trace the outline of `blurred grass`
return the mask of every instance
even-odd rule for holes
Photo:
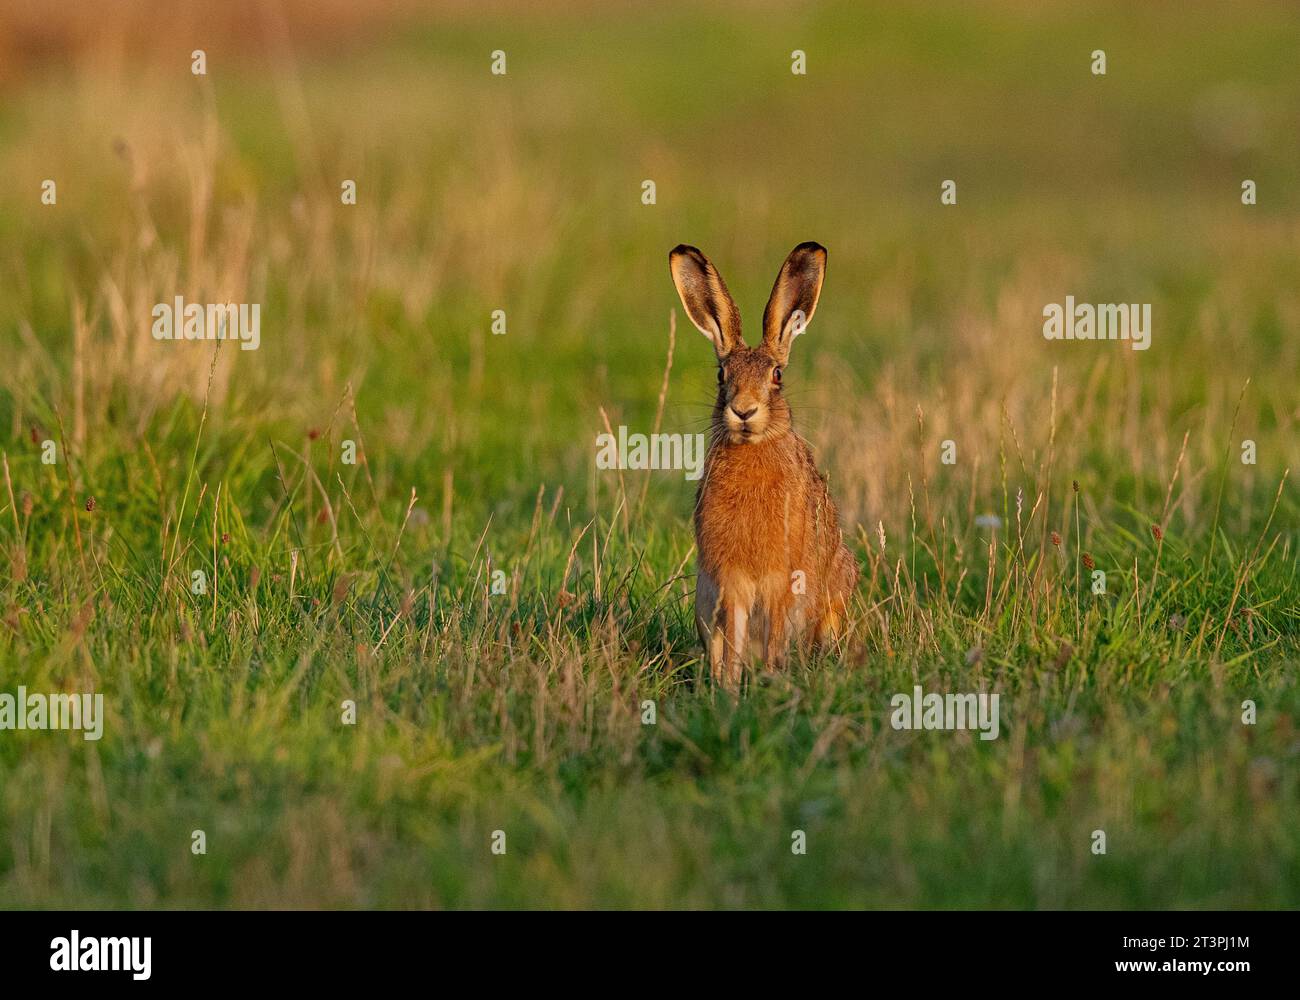
[[[1296,468],[1298,347],[1296,12],[1275,5],[1112,5],[1045,11],[1025,3],[884,7],[833,4],[535,10],[507,4],[378,18],[362,32],[291,7],[285,19],[166,27],[116,48],[112,30],[31,64],[0,101],[0,274],[0,423],[14,494],[1,494],[0,688],[104,690],[110,720],[98,745],[64,733],[0,733],[0,901],[9,906],[1291,907],[1299,903],[1297,498],[1285,470]],[[602,417],[649,431],[668,347],[667,249],[682,240],[702,246],[721,267],[752,332],[781,256],[805,238],[831,248],[827,290],[788,379],[799,426],[818,448],[867,572],[845,647],[730,698],[703,682],[690,616],[690,483],[671,475],[596,475],[591,457]],[[262,349],[212,352],[149,338],[149,308],[174,297],[262,302]],[[1003,734],[996,742],[888,728],[889,696],[912,687],[1002,692]],[[1043,341],[1041,308],[1070,294],[1082,300],[1153,303],[1153,349]],[[679,322],[664,429],[702,430],[714,381],[707,343]],[[1102,600],[1075,576],[1084,551],[1109,575]],[[191,77],[188,53],[207,39],[209,76]],[[196,568],[215,578],[215,596],[188,593]],[[342,440],[358,441],[364,465],[340,464]],[[358,180],[359,205],[339,204],[341,179]],[[58,179],[58,206],[38,202],[43,178]],[[938,204],[943,179],[958,180],[958,206]],[[809,854],[790,855],[790,830],[808,831]],[[791,49],[808,52],[808,76],[789,74]],[[1258,181],[1260,204],[1240,205],[1243,178]],[[1109,55],[1105,78],[1087,72],[1094,47]],[[338,724],[344,698],[358,702],[358,726]],[[507,310],[509,334],[489,335],[492,310]],[[208,855],[189,854],[191,830],[207,831]],[[496,48],[508,51],[507,77],[487,72]],[[486,593],[493,569],[507,573],[508,594]],[[957,441],[957,465],[939,464],[941,440]],[[1088,852],[1094,829],[1108,831],[1108,855]],[[1238,461],[1243,438],[1258,443],[1258,465]],[[494,829],[508,832],[507,856],[488,852]],[[67,462],[39,464],[47,436]],[[1259,702],[1258,725],[1239,721],[1246,698]],[[641,725],[643,699],[657,702],[657,725]]]

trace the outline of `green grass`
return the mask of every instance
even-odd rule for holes
[[[268,63],[260,48],[212,36],[209,78],[197,82],[162,42],[127,78],[109,62],[67,60],[11,83],[0,105],[0,283],[0,445],[9,473],[0,488],[0,691],[101,690],[109,714],[101,742],[62,732],[0,732],[0,905],[12,907],[1294,907],[1300,904],[1300,577],[1297,492],[1300,167],[1294,129],[1300,86],[1291,66],[1300,20],[1279,8],[1104,7],[1067,15],[1012,4],[874,12],[834,2],[801,8],[461,14]],[[816,446],[865,574],[842,645],[728,694],[709,683],[691,621],[693,485],[677,474],[595,471],[595,439],[605,422],[650,431],[669,347],[668,248],[691,241],[720,265],[752,333],[781,258],[806,238],[831,250],[823,302],[786,375],[799,428]],[[244,353],[150,339],[149,307],[174,297],[262,302],[262,349]],[[1044,341],[1041,308],[1070,294],[1085,302],[1152,302],[1153,348]],[[889,699],[919,683],[928,691],[998,691],[1001,736],[892,730]],[[702,431],[714,382],[709,345],[678,321],[663,429]],[[939,205],[940,181],[958,179],[958,207]],[[510,53],[506,78],[487,73],[492,49]],[[1084,555],[1106,574],[1106,594],[1093,594]],[[358,180],[359,205],[339,205],[341,179]],[[58,178],[58,206],[38,203],[43,178]],[[789,74],[791,49],[809,52],[808,77]],[[1109,50],[1108,76],[1087,73],[1096,47]],[[1259,181],[1259,205],[1240,205],[1243,178]],[[488,333],[493,309],[507,310],[507,336]],[[658,204],[640,204],[644,178],[657,180]],[[342,464],[343,441],[357,441],[362,463]]]

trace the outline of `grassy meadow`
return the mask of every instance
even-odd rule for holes
[[[1030,4],[405,5],[283,4],[273,12],[138,1],[98,20],[11,30],[0,108],[0,691],[102,691],[107,719],[99,742],[75,732],[0,731],[0,907],[1292,908],[1300,904],[1300,433],[1300,14],[1281,5],[1106,4],[1061,11]],[[595,439],[605,428],[705,432],[716,379],[712,348],[681,315],[666,256],[681,241],[709,253],[737,298],[751,343],[780,261],[804,239],[830,249],[822,302],[785,375],[798,429],[815,446],[864,574],[842,644],[729,692],[711,685],[692,622],[694,485],[680,473],[597,470]],[[261,303],[261,347],[155,341],[150,309],[180,294],[188,301]],[[893,730],[889,698],[920,683],[926,691],[998,691],[1001,735]],[[1045,340],[1043,306],[1066,299],[1152,305],[1152,346]]]

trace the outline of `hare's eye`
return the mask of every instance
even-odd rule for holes
[[[774,367],[772,374],[773,383],[778,386],[782,384],[782,369],[779,367]]]
[[[720,385],[724,382],[724,372],[721,366],[717,371],[717,380]]]

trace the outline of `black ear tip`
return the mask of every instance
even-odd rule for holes
[[[819,253],[823,256],[827,256],[827,251],[824,246],[816,242],[810,241],[799,244],[795,249],[796,252],[802,252]]]
[[[678,244],[669,254],[670,260],[683,255],[699,257],[703,256],[697,248],[693,246],[685,244]]]

